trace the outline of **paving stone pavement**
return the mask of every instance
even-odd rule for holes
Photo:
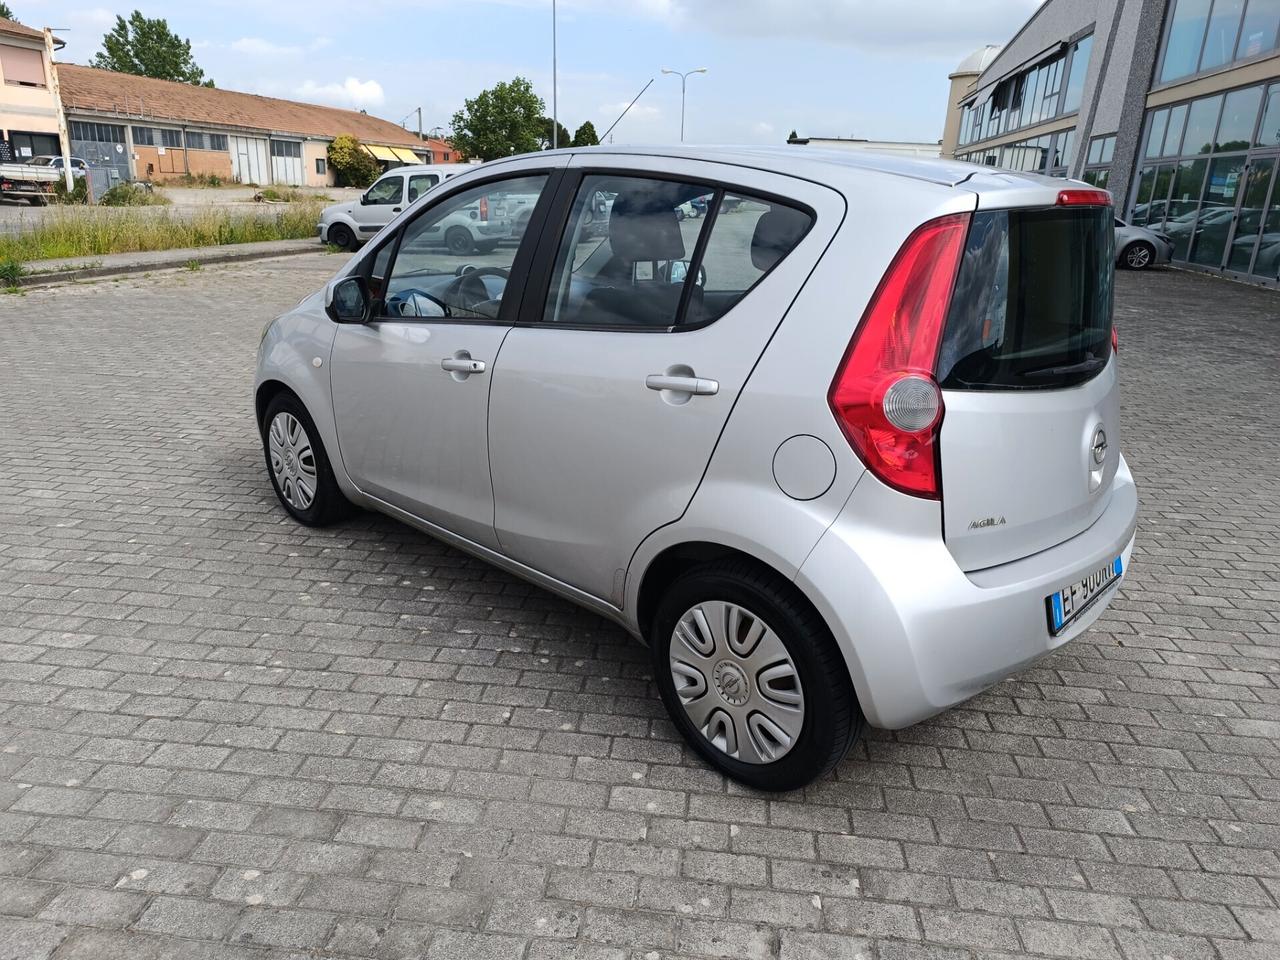
[[[1003,957],[1259,960],[1280,958],[1280,399],[1280,300],[1276,294],[1171,271],[1118,277],[1126,449],[1142,489],[1139,545],[1122,595],[1090,635],[983,696],[909,731],[872,734],[830,778],[787,797],[749,793],[706,769],[678,742],[647,679],[643,652],[609,624],[391,521],[366,514],[324,532],[294,526],[273,501],[251,419],[251,368],[263,321],[318,285],[340,261],[317,255],[0,296],[0,960],[293,958],[659,960],[683,956],[817,960]]]

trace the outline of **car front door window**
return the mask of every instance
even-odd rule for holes
[[[411,203],[415,202],[420,196],[436,185],[439,181],[438,175],[432,174],[422,174],[409,177],[408,192],[408,201]]]
[[[370,187],[366,195],[366,203],[373,205],[387,205],[399,203],[402,197],[403,189],[403,177],[393,176],[379,181]]]
[[[548,179],[543,174],[487,183],[453,195],[426,210],[404,227],[385,286],[383,315],[394,318],[427,317],[467,320],[497,320],[519,245],[513,237],[510,197],[527,197],[535,205]]]

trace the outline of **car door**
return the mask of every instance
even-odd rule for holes
[[[601,169],[599,157],[577,156],[561,193],[568,210],[549,219],[533,271],[520,324],[507,336],[491,386],[489,434],[497,536],[506,555],[617,606],[621,601],[626,569],[636,547],[654,530],[679,518],[695,492],[723,426],[758,356],[786,311],[834,226],[812,231],[815,207],[844,208],[837,193],[816,185],[745,168],[659,158],[628,157],[628,171]],[[678,204],[710,193],[714,200],[707,218],[678,220]],[[606,228],[600,228],[600,197],[611,197]],[[785,256],[789,270],[772,270]]]
[[[429,204],[385,238],[355,267],[366,275],[375,307],[369,323],[340,325],[332,348],[330,377],[342,465],[360,490],[412,515],[485,546],[495,547],[486,426],[489,384],[494,362],[517,311],[530,253],[527,244],[504,247],[477,264],[456,257],[432,237],[435,225],[491,194],[517,187],[551,200],[547,188],[552,172],[545,163],[463,185]]]
[[[371,186],[352,209],[352,217],[356,225],[358,237],[362,242],[369,239],[394,219],[404,208],[405,179],[403,175],[392,173],[382,177]]]

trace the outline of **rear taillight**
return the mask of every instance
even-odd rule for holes
[[[487,197],[482,197],[479,201],[479,210],[480,220],[487,221],[489,213],[489,206]]]
[[[1113,353],[1118,356],[1119,347],[1118,330],[1113,324],[1111,332],[1111,342]]]
[[[901,492],[932,499],[941,499],[937,443],[943,412],[942,394],[934,375],[937,357],[970,220],[968,213],[945,216],[922,225],[905,242],[882,280],[846,352],[829,392],[829,404],[855,452],[879,479]]]
[[[1083,188],[1073,188],[1059,191],[1056,204],[1060,206],[1075,206],[1079,205],[1092,206],[1112,206],[1112,198],[1109,191],[1099,189]]]

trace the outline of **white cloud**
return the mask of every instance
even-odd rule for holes
[[[980,3],[964,0],[828,0],[656,0],[645,5],[650,12],[660,12],[693,29],[762,37],[786,36],[856,47],[872,52],[904,49],[945,56],[1011,35],[1040,5],[1041,0],[990,0]]]
[[[293,89],[294,95],[304,101],[318,101],[339,106],[363,109],[380,107],[386,100],[382,85],[376,80],[361,80],[349,76],[343,83],[318,84],[310,79]]]
[[[257,37],[245,37],[233,41],[229,46],[236,52],[252,56],[271,56],[294,55],[301,53],[303,49],[297,46],[279,45],[265,39]]]

